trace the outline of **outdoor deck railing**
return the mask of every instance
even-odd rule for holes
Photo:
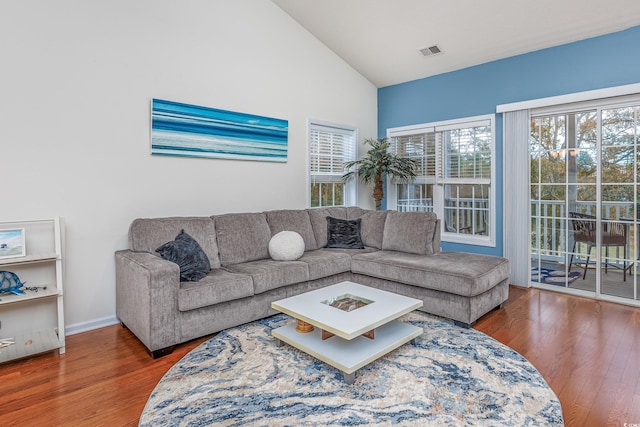
[[[397,205],[397,210],[400,212],[413,212],[417,211],[422,212],[429,212],[433,211],[433,200],[430,198],[426,198],[424,199],[402,199],[398,200]]]
[[[488,221],[489,199],[455,198],[445,198],[444,217],[444,225],[446,231],[464,230],[469,233],[475,230],[475,234],[486,234]],[[422,211],[433,211],[433,200],[429,198],[421,199],[399,199],[397,205],[397,210],[401,212]]]
[[[539,256],[543,259],[556,260],[562,260],[567,252],[571,250],[573,243],[571,235],[571,228],[565,203],[561,201],[531,201],[531,254]],[[631,215],[633,202],[602,202],[603,211],[601,217],[614,221]],[[573,209],[579,212],[596,216],[597,204],[593,202],[587,202],[577,201]],[[619,257],[621,251],[618,247],[612,256]]]
[[[562,201],[543,201],[531,201],[531,253],[545,259],[562,260],[573,245],[566,203]],[[470,199],[460,198],[445,200],[444,219],[444,225],[449,231],[457,229],[471,229],[475,218],[476,230],[481,229],[482,225],[488,223],[488,199]],[[630,217],[633,211],[633,202],[608,202],[602,202],[603,212],[603,218],[614,220],[626,217]],[[428,198],[420,199],[398,199],[397,210],[402,212],[419,211],[434,211],[433,200]],[[574,210],[591,215],[596,215],[597,204],[593,202],[576,201]]]

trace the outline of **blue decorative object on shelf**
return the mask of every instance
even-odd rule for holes
[[[25,285],[26,282],[21,282],[19,278],[15,273],[8,271],[0,271],[0,293],[10,293],[19,295],[26,293],[20,289]]]

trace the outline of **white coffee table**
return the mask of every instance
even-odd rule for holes
[[[294,317],[299,322],[289,324],[273,330],[272,335],[278,339],[278,346],[285,342],[342,371],[346,383],[351,384],[355,381],[355,371],[422,334],[422,328],[395,319],[422,306],[422,301],[350,282],[343,282],[338,284],[277,301],[272,303],[272,308]],[[347,312],[347,307],[339,308],[331,305],[332,301],[336,305],[359,307]]]

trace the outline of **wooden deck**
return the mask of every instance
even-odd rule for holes
[[[631,300],[640,301],[640,275],[635,275],[627,270],[626,279],[624,281],[624,276],[621,269],[610,267],[606,274],[602,269],[601,280],[601,293],[607,295]],[[591,267],[587,269],[586,278],[582,279],[583,268],[579,265],[574,265],[571,271],[580,272],[581,276],[567,285],[568,289],[577,289],[595,293],[596,287],[596,278],[597,276],[595,268]],[[542,267],[563,271],[565,270],[565,265],[551,262],[543,262]],[[564,287],[559,284],[558,287]]]

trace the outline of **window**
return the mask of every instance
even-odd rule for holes
[[[434,211],[442,221],[442,240],[447,241],[491,246],[495,246],[495,190],[492,184],[494,180],[494,115],[390,129],[387,133],[391,143],[391,150],[400,155],[416,159],[419,165],[416,179],[409,183],[388,182],[388,207],[400,211]]]
[[[356,193],[357,180],[353,179],[343,183],[342,177],[345,172],[342,164],[356,159],[356,152],[357,130],[352,127],[312,121],[309,124],[310,180],[310,207],[344,206],[357,204]]]

